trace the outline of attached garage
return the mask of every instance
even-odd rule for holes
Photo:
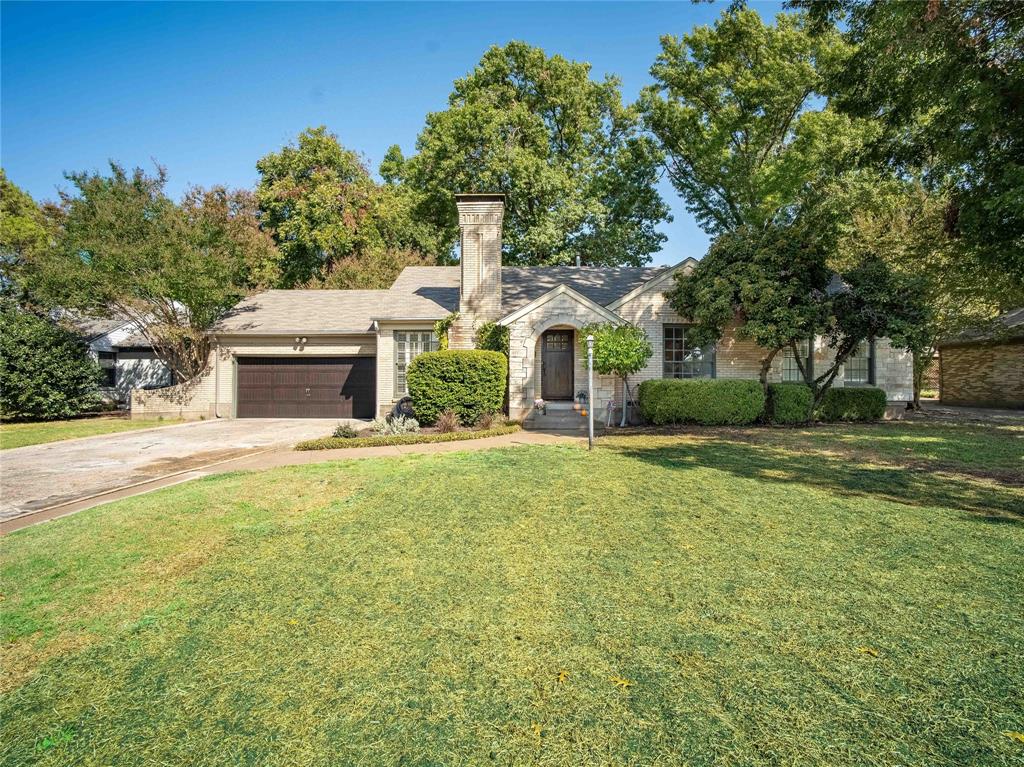
[[[375,414],[376,392],[376,362],[374,357],[237,357],[237,383],[236,418],[372,418]]]

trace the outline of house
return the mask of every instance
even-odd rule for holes
[[[131,320],[79,317],[68,317],[69,322],[87,344],[89,354],[99,364],[104,374],[100,391],[104,399],[119,405],[128,405],[132,389],[152,389],[170,386],[172,382],[171,370],[158,358],[151,345],[143,336],[139,327]]]
[[[271,290],[245,299],[221,320],[212,333],[213,349],[208,370],[198,379],[165,390],[133,393],[133,416],[369,418],[389,411],[406,392],[406,369],[418,353],[438,348],[433,323],[457,311],[459,316],[449,331],[450,349],[473,349],[475,328],[488,321],[508,326],[510,338],[508,403],[512,419],[528,415],[536,398],[569,406],[586,384],[585,356],[580,351],[580,329],[592,323],[636,323],[647,331],[655,351],[647,366],[635,379],[674,377],[758,378],[763,350],[730,331],[711,349],[689,345],[686,321],[670,308],[664,295],[677,271],[693,269],[693,258],[673,267],[623,268],[583,267],[518,268],[501,266],[501,232],[504,203],[501,195],[469,194],[456,196],[461,234],[460,266],[407,267],[387,290]],[[836,386],[879,385],[896,404],[912,399],[912,356],[882,339],[864,346],[845,366]],[[612,377],[596,376],[593,407],[600,414],[609,402],[620,402],[619,383]],[[791,356],[779,355],[770,371],[772,380],[799,380],[799,370]],[[807,342],[801,351],[817,367],[825,365],[831,353],[823,343]]]
[[[971,330],[937,344],[939,355],[939,379],[940,401],[944,404],[1012,408],[1024,408],[1024,307],[999,316],[990,326]]]

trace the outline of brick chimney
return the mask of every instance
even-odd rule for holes
[[[452,349],[474,349],[474,330],[481,324],[502,317],[501,295],[502,225],[504,209],[504,194],[457,194],[456,199],[459,221],[461,245],[461,272],[459,318],[449,331],[449,344]]]

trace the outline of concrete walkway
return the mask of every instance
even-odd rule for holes
[[[476,451],[502,447],[561,444],[586,445],[585,439],[522,431],[511,434],[474,440],[408,445],[312,451],[293,451],[291,445],[246,451],[239,455],[217,456],[201,466],[195,463],[160,475],[146,477],[91,494],[65,500],[43,507],[23,509],[0,518],[0,533],[10,532],[116,500],[137,495],[211,475],[242,470],[261,470],[285,466],[310,464],[341,460],[392,457],[411,454],[429,454]],[[5,480],[4,493],[6,504],[7,488]]]

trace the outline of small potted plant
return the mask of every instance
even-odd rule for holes
[[[534,408],[539,411],[546,416],[546,402],[542,398],[538,398],[534,400]]]

